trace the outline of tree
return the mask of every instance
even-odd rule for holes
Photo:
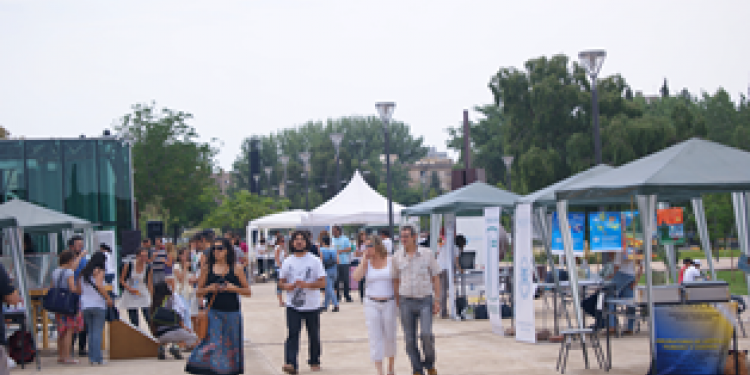
[[[116,129],[121,135],[133,141],[132,153],[133,157],[135,197],[141,207],[153,206],[152,213],[163,215],[167,214],[163,219],[167,228],[174,225],[189,226],[198,224],[211,207],[210,198],[203,196],[214,183],[211,175],[214,164],[213,158],[217,150],[209,143],[199,142],[196,130],[186,122],[192,118],[191,114],[166,108],[156,109],[156,103],[147,104],[137,104],[132,107],[133,112],[122,117]]]
[[[670,96],[669,94],[669,90],[666,77],[664,79],[663,84],[660,90],[661,96],[662,98],[666,98]]]
[[[219,207],[211,212],[205,219],[202,224],[203,227],[218,228],[225,230],[239,231],[244,230],[249,222],[260,217],[286,210],[289,206],[289,200],[282,198],[262,196],[253,194],[246,190],[240,190],[230,197],[224,200]]]
[[[272,166],[273,170],[270,179],[262,172],[260,178],[260,186],[264,189],[271,185],[271,193],[279,192],[284,180],[284,169],[280,161],[282,155],[288,156],[286,195],[290,201],[290,208],[305,208],[305,181],[303,167],[299,154],[304,151],[311,152],[309,190],[310,209],[333,197],[337,192],[335,150],[330,138],[331,133],[340,133],[345,134],[340,149],[340,172],[342,189],[355,171],[359,169],[370,186],[376,187],[385,182],[385,164],[381,159],[384,149],[384,133],[381,121],[375,117],[345,117],[321,122],[310,121],[296,128],[284,129],[266,136],[256,136],[260,143],[260,167]],[[423,139],[412,135],[409,126],[401,122],[393,121],[390,125],[390,152],[397,157],[391,161],[391,171],[393,195],[395,202],[404,203],[395,198],[412,200],[414,196],[409,185],[408,166],[423,157],[427,151],[423,144]],[[233,166],[238,178],[238,184],[244,188],[247,184],[249,176],[248,164],[250,141],[249,137],[243,142],[241,154],[237,156]]]

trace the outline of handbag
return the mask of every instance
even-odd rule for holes
[[[54,313],[68,316],[72,316],[78,314],[80,296],[67,289],[68,288],[61,288],[63,277],[65,273],[61,271],[54,286],[49,289],[43,300],[43,308],[48,311]]]
[[[200,340],[204,340],[208,333],[208,325],[209,323],[208,312],[211,308],[218,293],[214,293],[214,294],[206,308],[200,311],[197,315],[195,319],[194,326],[194,330],[196,335]]]

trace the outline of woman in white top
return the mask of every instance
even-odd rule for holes
[[[105,290],[104,283],[105,255],[100,252],[96,252],[91,258],[80,274],[80,281],[82,294],[80,300],[89,346],[88,357],[91,364],[103,364],[104,362],[101,350],[106,310],[108,306],[113,306],[113,301]]]
[[[394,362],[396,350],[397,321],[396,312],[397,307],[394,297],[392,259],[379,237],[374,235],[368,237],[365,243],[366,251],[362,261],[355,270],[353,276],[355,280],[367,279],[366,289],[365,314],[370,344],[371,359],[375,364],[379,375],[383,374],[382,364],[384,357],[388,357],[388,375],[394,375]]]
[[[182,247],[178,252],[177,260],[173,267],[175,280],[173,290],[173,294],[176,296],[174,305],[179,308],[176,310],[181,316],[187,329],[192,330],[192,317],[197,316],[199,311],[198,307],[198,303],[193,286],[198,279],[192,271],[191,273],[190,250]]]
[[[148,264],[149,259],[148,248],[142,247],[137,251],[136,258],[133,262],[125,264],[120,279],[120,283],[123,288],[121,303],[121,307],[127,310],[130,322],[134,326],[139,326],[138,310],[141,310],[145,321],[147,322],[150,316],[149,311],[149,307],[151,303],[152,277],[152,272]]]

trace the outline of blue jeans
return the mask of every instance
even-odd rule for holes
[[[338,300],[334,288],[334,284],[337,278],[338,274],[337,267],[334,266],[326,270],[326,279],[325,298],[323,308],[327,309],[329,305],[329,301],[333,306],[338,306]]]
[[[429,296],[424,298],[408,298],[401,296],[399,306],[401,323],[404,335],[404,340],[407,354],[411,363],[414,374],[423,374],[424,369],[432,369],[436,360],[435,349],[435,341],[432,329],[432,314],[433,297]],[[420,353],[417,338],[421,339],[423,357]]]
[[[635,276],[630,275],[618,272],[614,276],[613,280],[615,284],[615,298],[624,299],[634,298],[634,292],[632,285],[635,281]],[[629,318],[627,322],[627,331],[633,331],[634,327],[635,319]],[[617,325],[616,320],[616,316],[610,314],[609,321],[609,326],[614,327]],[[635,314],[635,308],[626,308],[626,314],[631,315]],[[613,312],[616,306],[610,305],[608,311]]]
[[[105,314],[106,310],[101,308],[90,308],[83,310],[83,316],[88,338],[89,345],[88,356],[91,363],[103,363],[103,358],[101,350],[102,341],[105,319]]]

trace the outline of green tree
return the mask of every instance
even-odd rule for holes
[[[303,165],[299,156],[302,151],[311,152],[309,190],[310,209],[333,197],[337,193],[335,149],[329,136],[333,133],[345,134],[340,149],[340,172],[342,189],[351,178],[355,170],[359,169],[370,186],[376,187],[385,182],[385,166],[381,158],[384,148],[384,133],[381,121],[375,117],[345,117],[322,122],[308,122],[296,128],[284,129],[266,136],[256,136],[260,143],[260,165],[264,167],[269,166],[273,169],[270,179],[262,172],[260,178],[260,187],[265,190],[269,185],[274,195],[280,190],[284,181],[284,169],[281,163],[281,155],[288,156],[286,194],[292,208],[304,208],[306,180],[303,176]],[[424,156],[427,151],[423,144],[423,139],[412,135],[409,126],[401,122],[394,121],[389,125],[390,137],[390,153],[396,156],[391,165],[391,175],[394,200],[399,201],[395,197],[412,200],[413,195],[409,186],[408,166]],[[237,157],[233,166],[238,176],[239,186],[246,187],[249,176],[248,164],[250,141],[250,137],[243,142],[241,153]]]
[[[289,205],[289,201],[283,198],[261,196],[253,194],[246,190],[240,190],[222,202],[220,206],[207,215],[201,225],[204,227],[217,228],[224,230],[240,231],[245,229],[248,223],[253,220],[261,217],[288,209]]]
[[[149,104],[137,104],[132,107],[133,112],[122,117],[116,129],[120,134],[134,142],[132,150],[133,158],[135,197],[141,207],[152,207],[150,215],[163,215],[166,227],[197,225],[211,208],[210,198],[201,197],[214,183],[211,177],[216,150],[211,144],[198,141],[198,134],[194,128],[187,123],[192,117],[190,113],[163,108],[158,110],[153,102]]]

